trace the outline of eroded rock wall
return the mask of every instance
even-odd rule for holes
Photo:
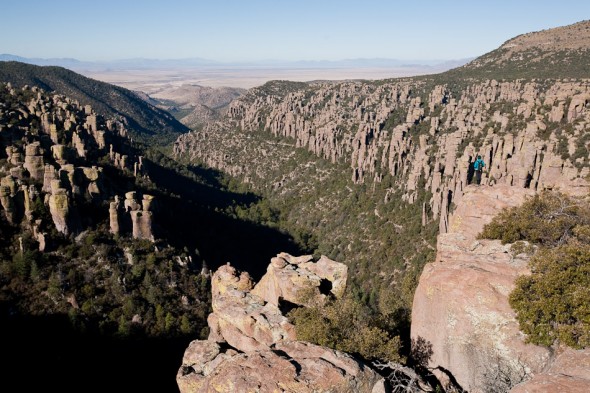
[[[235,126],[239,127],[246,138],[263,130],[333,162],[349,164],[354,182],[379,181],[386,175],[392,175],[406,202],[415,203],[418,192],[430,192],[432,196],[426,210],[427,220],[440,220],[440,232],[448,231],[448,209],[453,203],[458,204],[473,175],[469,165],[479,153],[485,159],[486,167],[482,183],[487,184],[504,184],[531,189],[559,188],[571,193],[580,192],[587,184],[589,149],[587,135],[590,122],[590,82],[562,80],[501,82],[490,80],[457,86],[436,83],[425,79],[418,81],[409,79],[377,83],[358,82],[328,83],[313,83],[308,86],[279,94],[253,89],[230,105],[227,122],[213,124],[206,130],[182,135],[175,144],[175,154],[180,157],[188,157],[248,180],[257,170],[255,165],[247,165],[241,158],[239,139],[219,150],[202,142],[214,134]]]
[[[476,237],[487,223],[504,208],[522,205],[526,198],[534,194],[534,190],[502,184],[492,186],[467,186],[460,203],[450,216],[448,231],[438,236],[436,261],[425,265],[415,293],[412,311],[411,336],[415,339],[420,337],[432,344],[433,355],[430,360],[430,367],[441,367],[449,371],[463,388],[471,392],[483,392],[493,381],[499,368],[507,375],[512,375],[515,379],[535,377],[533,385],[544,384],[546,391],[577,391],[568,389],[578,385],[577,380],[573,385],[563,384],[568,378],[540,377],[554,362],[552,350],[547,348],[525,343],[525,337],[521,332],[514,312],[507,301],[517,276],[529,273],[528,256],[524,254],[515,255],[510,244],[502,245],[499,240],[483,240]],[[576,351],[566,350],[572,356]]]

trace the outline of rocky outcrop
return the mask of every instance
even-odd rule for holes
[[[50,194],[48,194],[48,204],[50,213],[54,224],[57,230],[67,236],[68,235],[77,233],[80,229],[77,222],[75,214],[72,210],[70,197],[67,190],[61,186],[59,180],[54,180],[52,183],[52,189]]]
[[[131,216],[132,232],[133,238],[140,239],[144,239],[154,241],[154,237],[152,225],[152,220],[153,196],[144,193],[141,203],[137,202],[135,192],[128,192],[125,196],[124,206],[126,212]]]
[[[119,197],[115,196],[115,200],[109,203],[109,220],[110,232],[118,236],[120,232],[120,213],[121,207]]]
[[[346,354],[303,342],[294,341],[279,343],[272,349],[248,353],[240,353],[230,349],[224,351],[215,341],[192,342],[183,357],[183,365],[177,377],[178,384],[181,392],[216,392],[284,392],[293,393],[298,392],[337,393],[342,392],[353,393],[378,393],[386,391],[383,380],[373,372]]]
[[[16,213],[14,204],[9,187],[5,185],[0,185],[0,203],[4,211],[6,219],[9,223],[14,224],[15,222],[15,217]]]
[[[509,244],[503,245],[497,240],[482,240],[476,238],[486,224],[504,208],[522,204],[527,197],[533,194],[533,190],[502,185],[478,187],[471,185],[466,188],[460,203],[450,217],[448,232],[438,236],[436,261],[425,266],[415,293],[412,311],[411,336],[416,339],[420,336],[432,344],[433,355],[430,360],[430,367],[441,367],[450,371],[462,387],[471,392],[480,392],[494,377],[494,367],[501,365],[505,373],[524,378],[539,374],[553,361],[550,349],[525,343],[524,336],[520,331],[515,315],[508,302],[508,296],[514,287],[516,277],[529,273],[527,254],[514,255]]]
[[[110,232],[114,234],[122,234],[128,231],[132,234],[133,238],[154,241],[153,226],[152,218],[154,205],[154,197],[144,193],[140,204],[137,200],[137,193],[132,191],[125,194],[125,198],[122,205],[118,196],[115,196],[113,201],[109,203],[109,218]]]
[[[83,229],[79,211],[80,206],[93,202],[96,207],[113,197],[104,183],[103,167],[96,165],[94,158],[107,153],[111,164],[136,176],[145,176],[142,157],[118,152],[118,148],[129,150],[119,138],[126,138],[126,129],[120,121],[103,119],[88,105],[82,107],[77,102],[56,94],[47,94],[36,88],[24,87],[20,92],[9,85],[1,84],[0,89],[5,89],[9,97],[27,96],[29,101],[17,100],[0,104],[0,142],[6,154],[6,165],[0,168],[2,183],[0,190],[0,205],[9,223],[17,225],[24,221],[25,226],[34,231],[38,225],[32,222],[31,200],[32,196],[28,194],[29,186],[39,186],[41,197],[50,211],[52,222],[58,231],[66,235],[77,233]],[[129,231],[136,238],[153,240],[152,196],[145,195],[138,205],[137,212],[129,215]],[[117,232],[117,228],[113,227],[116,217],[109,211],[113,232]],[[36,121],[39,129],[29,126]]]
[[[44,161],[43,156],[39,142],[35,142],[26,146],[25,151],[25,158],[24,162],[23,167],[29,171],[30,177],[36,180],[42,180],[44,173]]]
[[[319,302],[323,302],[328,294],[339,298],[343,295],[347,279],[347,266],[323,256],[315,263],[311,255],[299,257],[294,257],[285,253],[281,253],[272,259],[266,273],[252,291],[253,294],[258,296],[268,303],[278,306],[281,301],[285,301],[299,305],[309,305]]]
[[[346,274],[346,267],[322,256],[320,265],[316,267],[309,256],[295,257],[282,252],[271,261],[266,274],[256,286],[247,273],[240,273],[229,264],[219,268],[212,277],[212,302],[213,312],[208,319],[210,334],[208,340],[194,340],[188,347],[177,375],[177,383],[182,393],[255,391],[266,392],[278,391],[289,392],[385,392],[384,380],[374,371],[348,354],[304,342],[297,341],[294,327],[281,312],[277,304],[284,294],[289,296],[290,301],[300,305],[312,301],[320,301],[326,295],[312,289],[318,289],[322,280],[330,281],[332,288],[339,288]],[[289,289],[279,294],[277,290],[281,283],[290,283]],[[306,288],[304,297],[297,296],[296,284]],[[323,278],[312,272],[319,271]]]

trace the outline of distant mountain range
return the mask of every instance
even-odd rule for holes
[[[382,58],[366,58],[335,60],[306,61],[291,61],[269,60],[246,62],[223,62],[199,58],[171,59],[155,59],[137,58],[108,61],[83,61],[72,58],[27,58],[9,54],[0,54],[0,61],[16,61],[29,64],[45,66],[49,65],[65,67],[74,70],[99,70],[175,68],[235,67],[262,67],[285,68],[378,68],[423,67],[437,69],[443,68],[448,69],[466,64],[474,58],[450,60],[433,59],[429,60],[406,60]]]

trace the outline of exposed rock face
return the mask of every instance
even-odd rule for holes
[[[25,149],[25,160],[23,166],[26,170],[27,169],[32,179],[40,180],[43,179],[44,169],[44,161],[39,142],[34,142],[34,143],[27,145]]]
[[[295,283],[300,283],[305,288],[316,288],[320,280],[319,276],[312,273],[314,263],[309,256],[293,257],[284,252],[273,259],[266,274],[255,287],[248,273],[239,273],[229,264],[219,268],[212,277],[212,299],[213,313],[207,318],[211,330],[209,340],[195,340],[188,347],[177,375],[177,383],[182,393],[213,392],[244,392],[248,391],[271,392],[277,391],[290,392],[385,392],[384,380],[370,368],[347,354],[308,343],[296,341],[295,328],[282,314],[277,306],[278,298],[287,293],[296,294]],[[339,272],[333,280],[327,277],[325,279],[334,283],[343,278],[340,274],[346,274],[346,268],[340,268],[338,263],[322,258],[323,262],[317,270],[321,272]],[[279,283],[290,283],[290,289],[278,295],[276,290]],[[326,296],[316,292],[317,301]],[[273,301],[265,301],[259,294]],[[292,300],[302,300],[293,295]],[[340,288],[338,283],[332,287]]]
[[[556,392],[579,393],[585,393],[590,391],[590,349],[576,351],[567,349],[563,353],[559,354],[549,368],[541,373],[536,375],[530,380],[516,386],[509,392],[514,393],[535,393]]]
[[[152,208],[153,196],[145,194],[142,199],[141,204],[136,201],[136,192],[128,192],[125,196],[124,204],[126,212],[128,212],[131,217],[132,229],[132,236],[137,239],[144,239],[154,241],[154,238],[152,226]]]
[[[475,239],[484,227],[502,208],[521,205],[526,197],[533,194],[532,190],[501,185],[492,186],[468,186],[455,212],[451,214],[448,232],[438,236],[436,261],[425,266],[414,297],[411,332],[413,338],[421,337],[432,343],[433,355],[430,362],[431,367],[441,366],[450,371],[463,388],[471,392],[481,391],[486,384],[484,373],[489,373],[490,366],[500,364],[517,372],[522,370],[531,375],[538,375],[551,361],[551,352],[546,348],[524,343],[524,336],[520,331],[515,315],[508,302],[508,296],[514,287],[514,280],[520,275],[528,273],[528,258],[525,254],[513,255],[509,245],[503,245],[498,241]]]
[[[47,195],[48,205],[53,222],[57,230],[65,235],[75,234],[79,232],[80,230],[79,220],[77,214],[72,208],[71,196],[69,195],[68,190],[62,187],[59,180],[53,180],[52,182],[51,193]]]
[[[120,234],[120,228],[119,215],[120,205],[119,198],[115,195],[115,200],[109,203],[109,214],[110,232],[116,235]]]
[[[152,233],[152,213],[148,211],[147,212],[141,211],[134,211],[130,212],[132,223],[133,228],[132,232],[133,238],[140,239],[144,239],[154,241],[154,236]]]
[[[252,164],[252,151],[263,157],[271,153],[264,149],[250,150],[242,157],[227,151],[244,151],[244,138],[236,138],[234,142],[223,139],[228,128],[239,126],[245,135],[265,129],[276,136],[290,138],[294,144],[330,161],[350,164],[354,182],[379,181],[387,174],[394,177],[397,185],[403,192],[403,200],[414,204],[420,191],[433,193],[425,212],[428,220],[440,220],[440,231],[447,232],[449,205],[458,204],[465,188],[471,181],[470,165],[479,153],[487,164],[482,183],[487,184],[504,184],[536,190],[559,188],[571,193],[581,192],[587,184],[589,150],[583,135],[590,121],[589,99],[590,85],[589,81],[523,81],[501,82],[494,80],[474,82],[453,95],[449,86],[442,84],[427,88],[424,81],[402,80],[373,85],[361,82],[325,83],[311,83],[305,87],[269,86],[277,91],[286,90],[281,94],[271,94],[264,90],[253,89],[230,104],[227,122],[211,125],[202,132],[195,132],[179,137],[175,145],[175,155],[193,158],[245,180],[262,177],[265,169]]]
[[[272,349],[247,353],[239,353],[233,350],[222,351],[217,343],[209,341],[197,341],[190,344],[183,358],[183,367],[177,377],[181,393],[192,392],[276,392],[359,393],[376,393],[385,392],[384,382],[375,373],[346,354],[303,342],[291,342],[279,343]]]
[[[251,293],[278,307],[280,300],[284,300],[299,305],[307,305],[311,302],[323,301],[328,292],[337,297],[343,296],[347,278],[347,266],[323,256],[316,262],[311,261],[313,256],[293,257],[286,253],[282,253],[272,259],[268,267],[267,272]]]
[[[5,185],[0,185],[0,203],[4,210],[6,218],[9,223],[15,223],[15,209],[13,201],[11,197],[10,188]]]

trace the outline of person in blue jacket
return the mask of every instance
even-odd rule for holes
[[[473,165],[474,170],[476,179],[476,184],[480,186],[481,181],[481,177],[484,166],[485,168],[485,163],[483,159],[482,159],[480,155],[478,155],[476,160]]]

